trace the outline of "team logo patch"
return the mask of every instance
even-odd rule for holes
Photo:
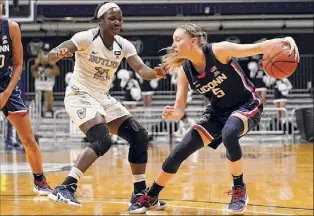
[[[121,51],[119,49],[118,51],[114,51],[114,55],[118,56],[121,55]]]
[[[114,54],[116,57],[117,60],[120,56],[121,54],[121,51],[114,51]]]
[[[200,125],[203,124],[207,123],[209,120],[211,115],[208,113],[203,114],[202,116],[197,123],[198,124]]]
[[[6,35],[2,36],[2,38],[3,44],[7,44],[8,43],[7,36]]]
[[[216,70],[217,72],[217,67],[215,66],[213,66],[210,70],[211,73],[215,72]]]
[[[78,117],[81,119],[85,118],[86,116],[86,108],[82,108],[84,109],[77,110]]]

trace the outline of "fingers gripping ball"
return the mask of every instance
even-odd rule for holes
[[[270,76],[277,79],[281,79],[286,78],[292,75],[295,71],[298,65],[298,62],[293,52],[291,55],[289,54],[290,50],[290,46],[288,44],[284,43],[281,42],[274,46],[267,49],[263,56],[262,63],[263,68],[266,73]]]

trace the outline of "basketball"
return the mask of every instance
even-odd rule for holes
[[[290,46],[287,44],[282,42],[272,47],[269,47],[264,54],[262,60],[262,65],[265,72],[270,76],[277,79],[281,79],[286,78],[292,75],[295,71],[297,67],[298,63],[293,52],[290,56],[289,54],[290,50]]]

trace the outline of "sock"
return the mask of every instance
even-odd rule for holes
[[[70,176],[67,176],[63,183],[61,184],[64,185],[77,184],[78,180]]]
[[[134,192],[134,194],[140,193],[144,190],[146,189],[146,175],[144,174],[140,174],[138,175],[133,175]]]
[[[78,181],[83,175],[83,172],[78,169],[79,168],[73,167],[72,168],[68,176],[70,176],[74,178]]]
[[[68,176],[64,181],[62,184],[63,185],[76,184],[77,184],[78,181],[83,174],[78,168],[74,167],[73,166]]]
[[[164,187],[165,186],[161,186],[159,185],[155,182],[154,182],[148,193],[149,196],[158,196],[161,191]]]
[[[243,181],[243,174],[239,175],[241,176],[233,176],[233,182],[234,186],[245,186],[244,182]]]
[[[44,178],[44,177],[43,173],[37,174],[33,173],[34,179],[34,180],[39,181],[43,180]]]

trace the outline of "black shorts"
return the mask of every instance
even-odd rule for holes
[[[279,91],[276,87],[274,90],[274,102],[282,100],[283,101],[285,101],[287,98],[287,96],[285,96],[280,92],[282,91]]]
[[[3,108],[1,109],[5,116],[7,116],[11,113],[27,113],[27,111],[24,103],[21,97],[21,91],[20,91],[17,86],[13,91],[11,95],[9,97],[7,102]],[[10,78],[4,80],[0,80],[0,93],[4,91],[7,87],[10,81]]]
[[[250,101],[233,109],[222,112],[218,110],[214,109],[208,105],[201,118],[194,127],[196,129],[206,136],[210,142],[208,146],[215,149],[221,144],[222,140],[222,130],[226,123],[228,119],[231,115],[239,117],[243,121],[244,125],[244,130],[242,136],[244,135],[258,125],[260,121],[263,108],[259,101],[255,100],[250,100]]]
[[[143,83],[141,85],[141,89],[142,93],[146,94],[144,93],[146,92],[152,92],[155,90],[151,87],[150,82],[150,80],[143,80]]]
[[[255,88],[267,88],[266,84],[264,82],[261,78],[255,78],[253,81]]]

